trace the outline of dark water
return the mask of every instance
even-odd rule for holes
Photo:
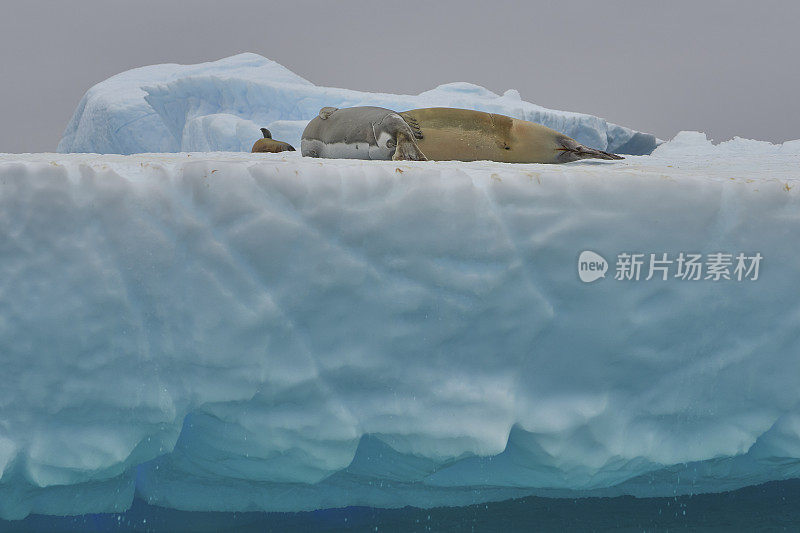
[[[127,531],[175,532],[188,531],[296,532],[369,531],[467,531],[490,532],[539,531],[671,531],[677,530],[712,531],[800,531],[800,478],[749,487],[726,493],[660,498],[551,498],[531,497],[470,506],[428,509],[381,509],[358,507],[298,513],[268,513],[258,512],[232,513],[176,511],[149,505],[137,498],[128,512],[64,517],[33,515],[21,521],[0,521],[0,531],[72,532]]]

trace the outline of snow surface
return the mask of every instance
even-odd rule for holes
[[[343,107],[369,105],[385,107],[399,111],[415,108],[440,106],[473,109],[503,114],[540,123],[564,133],[593,148],[628,154],[648,154],[655,148],[657,141],[653,135],[637,132],[590,115],[548,109],[523,101],[516,90],[509,90],[500,96],[478,85],[462,82],[446,84],[417,95],[385,94],[316,86],[273,61],[252,53],[245,53],[217,61],[194,65],[155,65],[130,70],[112,77],[90,88],[80,102],[56,150],[61,153],[82,152],[130,154],[148,152],[211,151],[250,151],[254,142],[262,137],[259,127],[269,127],[275,139],[288,142],[299,150],[301,134],[307,123],[325,106]]]
[[[428,506],[463,504],[531,494],[632,494],[642,496],[720,490],[800,475],[800,308],[796,286],[800,269],[800,141],[778,145],[738,139],[713,147],[702,134],[684,132],[649,156],[555,166],[487,163],[312,160],[293,154],[0,155],[0,356],[4,373],[0,401],[0,518],[20,518],[30,513],[70,514],[126,509],[135,492],[154,504],[188,510],[301,510],[351,505]],[[619,252],[759,252],[765,257],[758,281],[615,281],[611,276],[588,285],[579,281],[575,262],[581,250],[592,250],[609,259]]]

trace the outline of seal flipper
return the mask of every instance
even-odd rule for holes
[[[399,113],[399,114],[412,130],[413,134],[416,139],[424,139],[423,134],[417,120],[411,115],[404,112]]]
[[[619,160],[624,159],[624,157],[611,153],[587,147],[568,137],[565,136],[558,141],[561,147],[555,150],[562,152],[557,156],[558,162],[563,163],[592,158],[608,160]]]
[[[320,109],[319,114],[319,118],[323,120],[325,120],[329,118],[334,112],[338,110],[338,108],[334,107],[324,107]]]
[[[416,144],[411,136],[410,138],[406,132],[398,132],[396,136],[396,149],[394,154],[391,159],[395,161],[402,160],[425,161],[428,160]]]

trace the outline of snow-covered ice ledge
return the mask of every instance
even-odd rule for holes
[[[580,163],[559,166],[440,162],[377,162],[304,159],[295,154],[0,155],[0,470],[0,518],[19,518],[31,512],[65,514],[126,508],[136,492],[156,504],[186,509],[307,509],[361,504],[385,506],[458,504],[530,494],[659,494],[717,490],[800,475],[800,309],[797,286],[800,269],[800,145],[775,146],[737,140],[715,148],[686,133],[648,157],[633,157],[618,163]],[[674,253],[759,252],[763,257],[758,281],[613,280],[614,259],[619,252]],[[586,285],[578,279],[576,259],[582,250],[594,250],[613,262],[606,278]]]

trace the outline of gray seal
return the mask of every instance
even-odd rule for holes
[[[385,108],[364,106],[348,108],[325,107],[320,110],[319,115],[309,122],[302,135],[301,146],[301,155],[311,157],[378,160],[410,160],[423,161],[427,159],[415,142],[415,136],[421,138],[398,113]]]

